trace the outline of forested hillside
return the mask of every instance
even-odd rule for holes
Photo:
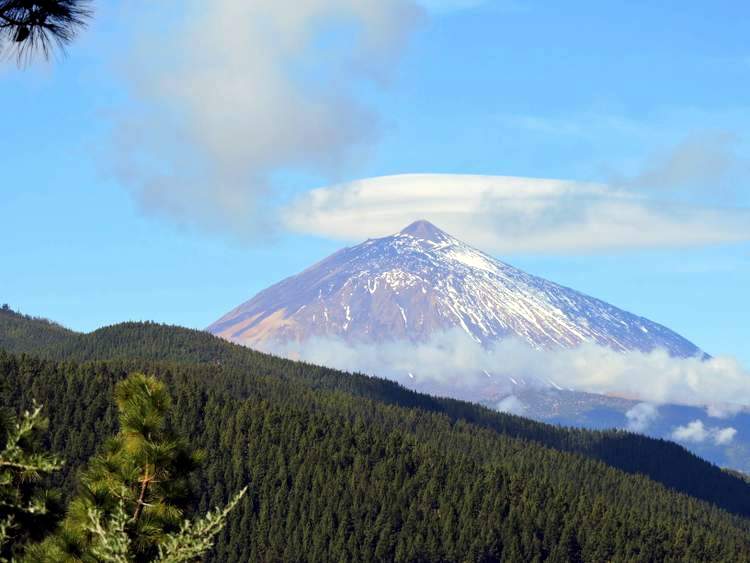
[[[319,366],[283,359],[229,343],[204,332],[153,323],[123,323],[85,334],[66,332],[64,338],[43,338],[36,342],[30,340],[16,341],[16,346],[5,348],[14,352],[33,350],[35,355],[54,360],[84,362],[110,360],[128,361],[135,368],[158,361],[202,366],[196,377],[211,379],[217,388],[237,398],[244,398],[254,391],[259,375],[312,388],[339,391],[393,405],[418,408],[445,415],[452,421],[464,421],[511,436],[535,441],[552,448],[586,455],[628,472],[643,474],[672,488],[715,503],[733,512],[750,516],[750,490],[741,480],[704,461],[677,444],[620,431],[601,432],[551,426],[528,419],[498,413],[475,404],[417,393],[388,380],[343,372]],[[49,331],[58,331],[57,325],[47,325]]]
[[[198,494],[197,511],[225,503],[232,493],[248,483],[251,488],[215,547],[211,560],[502,560],[745,560],[750,552],[750,523],[743,516],[750,514],[750,487],[740,479],[702,461],[675,444],[619,432],[596,432],[562,429],[494,412],[471,404],[419,395],[388,381],[287,361],[232,345],[201,332],[147,323],[127,323],[85,335],[66,333],[63,338],[42,338],[37,342],[15,340],[9,348],[19,351],[34,349],[37,357],[0,352],[0,393],[2,405],[17,409],[35,399],[44,403],[50,420],[49,447],[69,461],[56,480],[66,494],[74,490],[76,471],[117,428],[112,397],[114,384],[136,369],[166,380],[175,400],[174,427],[207,452],[205,465],[194,485]],[[650,474],[652,479],[623,472]]]
[[[18,352],[34,352],[61,344],[75,338],[77,334],[49,320],[21,314],[13,310],[6,304],[0,307],[0,349],[11,350]]]

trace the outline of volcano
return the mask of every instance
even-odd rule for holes
[[[621,351],[665,349],[674,357],[689,357],[703,354],[698,347],[666,327],[574,290],[524,272],[471,247],[426,221],[420,219],[392,236],[368,240],[356,246],[342,249],[307,269],[262,291],[209,326],[208,331],[231,341],[253,347],[267,348],[274,343],[300,342],[312,338],[335,338],[350,343],[380,343],[388,341],[424,342],[437,333],[458,329],[483,346],[508,338],[518,338],[537,349],[570,348],[589,342]]]

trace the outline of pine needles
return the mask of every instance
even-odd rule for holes
[[[39,54],[48,59],[55,49],[63,51],[87,23],[91,16],[90,0],[0,0],[0,54],[5,53],[14,55],[19,65],[23,65],[29,62],[34,54]]]

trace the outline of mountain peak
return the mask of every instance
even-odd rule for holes
[[[448,237],[447,233],[438,228],[427,220],[417,220],[401,230],[399,234],[405,235],[409,235],[413,237],[434,242],[438,242],[447,239]]]
[[[288,343],[314,338],[339,338],[349,342],[380,342],[391,341],[426,342],[435,335],[458,329],[476,342],[486,345],[507,338],[519,338],[536,348],[571,348],[588,341],[618,350],[640,350],[665,349],[675,356],[688,357],[701,353],[696,346],[664,327],[595,299],[516,269],[463,243],[425,220],[417,220],[395,235],[374,239],[338,252],[302,272],[266,289],[210,326],[208,331],[240,343],[272,349],[275,342]]]

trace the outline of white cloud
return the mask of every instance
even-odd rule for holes
[[[525,404],[515,395],[509,395],[498,402],[495,409],[500,412],[518,415],[520,416],[524,414],[527,409]]]
[[[725,445],[731,443],[737,433],[736,429],[732,427],[728,427],[720,429],[716,429],[714,433],[714,442],[718,445]]]
[[[709,437],[709,432],[705,427],[701,420],[695,420],[684,426],[679,426],[674,429],[671,435],[674,440],[680,441],[700,443],[705,441]]]
[[[507,254],[531,252],[556,253],[585,252],[616,249],[702,245],[750,240],[750,211],[670,203],[604,185],[557,180],[490,176],[414,174],[367,179],[314,190],[301,196],[284,211],[284,220],[290,229],[299,232],[352,241],[394,233],[418,218],[427,219],[454,235],[484,250]]]
[[[706,427],[701,420],[697,419],[684,426],[679,426],[674,429],[670,437],[676,441],[700,443],[710,440],[716,445],[727,445],[732,442],[737,432],[736,428],[730,427],[721,428],[715,427]]]
[[[491,386],[501,394],[512,391],[510,381],[497,376],[505,371],[496,369],[497,359],[459,330],[451,330],[435,334],[428,342],[416,343],[397,341],[389,341],[376,344],[351,344],[337,338],[315,338],[302,342],[292,342],[281,344],[267,343],[262,349],[284,356],[350,371],[355,371],[392,379],[438,393],[442,392],[468,399],[478,390]],[[488,379],[485,372],[495,374],[495,379]],[[519,376],[522,367],[512,370]],[[513,366],[512,360],[504,366]]]
[[[512,394],[511,377],[539,387],[549,387],[549,379],[562,387],[593,393],[612,394],[654,404],[679,404],[702,407],[711,404],[720,404],[737,412],[742,408],[750,407],[750,373],[733,358],[717,357],[705,361],[697,358],[674,358],[661,349],[650,352],[620,352],[593,344],[583,344],[579,348],[538,351],[515,339],[505,339],[488,350],[468,337],[459,329],[437,334],[425,343],[385,342],[378,344],[348,344],[338,339],[313,339],[300,343],[265,346],[268,351],[350,371],[358,371],[417,385],[427,391],[450,394],[464,398],[482,398],[482,394],[490,390],[495,396]],[[630,414],[633,424],[645,423],[656,415],[656,410],[643,405]],[[413,381],[407,376],[410,372],[415,376]]]
[[[126,62],[130,98],[119,110],[115,130],[114,171],[145,209],[186,225],[251,234],[269,226],[273,221],[262,222],[264,211],[274,202],[270,189],[279,171],[298,170],[334,176],[377,138],[378,119],[359,94],[363,81],[381,86],[421,17],[421,9],[409,0],[260,0],[168,1],[158,3],[139,1],[129,6],[129,17],[138,23],[135,44]]]
[[[649,403],[639,403],[625,413],[625,415],[628,421],[628,429],[629,429],[635,432],[645,432],[650,426],[659,416],[658,408],[656,405]]]
[[[423,11],[458,10],[477,5],[481,0],[304,0],[218,0],[210,2],[168,0],[157,2],[133,1],[122,18],[134,22],[137,35],[126,61],[126,101],[117,108],[114,126],[115,145],[112,154],[114,173],[144,209],[184,225],[253,236],[277,226],[278,177],[314,175],[335,180],[350,172],[379,138],[379,116],[362,93],[383,86],[424,15]],[[289,224],[301,232],[358,240],[362,235],[383,234],[402,228],[418,212],[489,250],[508,252],[575,252],[617,248],[697,245],[748,239],[749,211],[656,202],[623,189],[562,181],[553,188],[534,179],[491,179],[483,191],[468,186],[468,178],[449,186],[445,182],[416,202],[392,196],[390,211],[383,206],[370,209],[365,192],[375,190],[396,196],[400,190],[384,179],[319,190],[297,200],[284,214]],[[628,187],[649,179],[681,180],[693,174],[703,177],[721,167],[726,144],[720,137],[706,157],[689,144],[679,153],[621,181]],[[568,134],[587,134],[594,124],[577,118],[561,125]],[[551,126],[542,119],[522,115],[517,126],[542,132]],[[485,7],[515,10],[521,2],[483,2]],[[345,193],[349,207],[339,206],[334,197]],[[523,184],[518,190],[500,186],[514,180]],[[373,216],[372,227],[363,228],[362,218]],[[621,118],[611,126],[633,127]],[[417,177],[409,177],[409,192]]]
[[[706,412],[709,417],[723,419],[732,417],[742,410],[742,407],[736,404],[718,403],[713,404],[706,405]]]
[[[672,439],[682,442],[704,442],[708,437],[709,433],[701,420],[695,420],[684,426],[679,426],[672,431]]]

